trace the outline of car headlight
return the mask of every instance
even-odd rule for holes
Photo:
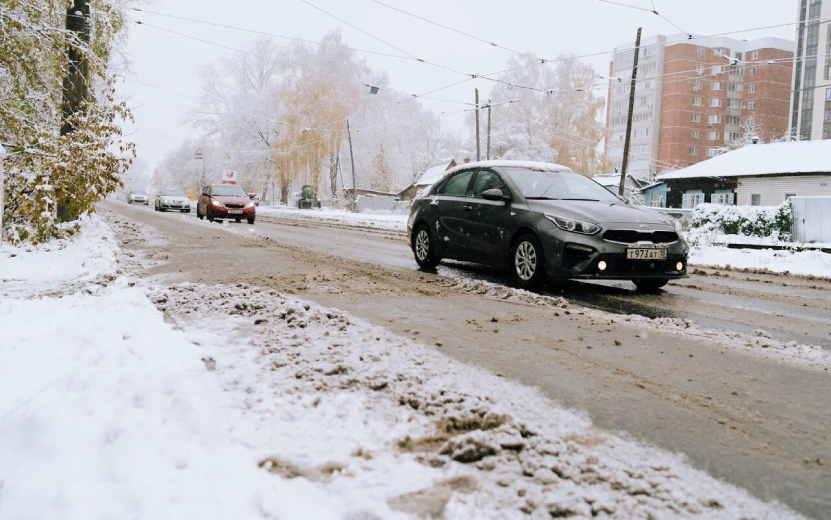
[[[254,202],[250,202],[245,205],[245,208],[250,208],[254,207]]]
[[[588,235],[593,235],[597,233],[601,230],[600,226],[594,224],[556,215],[546,213],[544,216],[551,221],[558,227],[563,230],[576,233]]]
[[[211,204],[218,207],[225,207],[224,203],[221,202],[215,199],[209,199],[211,200]]]

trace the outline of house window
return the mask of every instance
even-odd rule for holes
[[[732,205],[732,193],[714,193],[711,199],[713,204],[728,205]]]
[[[699,56],[703,56],[705,55],[705,51],[704,47],[698,47],[697,50],[697,55]]]
[[[700,139],[700,134],[699,130],[691,130],[691,139],[697,140]]]
[[[699,191],[697,192],[690,192],[683,194],[683,200],[682,204],[684,209],[691,209],[704,202],[704,194]]]
[[[750,197],[750,205],[753,206],[761,206],[761,194],[751,194]]]
[[[712,82],[711,85],[711,90],[722,90],[722,82],[717,82],[719,81],[715,82]]]
[[[722,107],[723,105],[723,100],[720,98],[711,98],[710,101],[710,107]]]
[[[721,115],[709,115],[708,118],[708,124],[712,125],[715,124],[720,124],[721,122]]]
[[[701,114],[699,113],[692,113],[691,118],[691,122],[696,123],[700,123],[701,119]]]
[[[664,207],[663,194],[656,192],[651,192],[649,202],[651,207]]]
[[[798,195],[795,193],[785,193],[784,196],[784,201],[787,202],[790,198],[795,197]]]
[[[689,155],[693,156],[697,156],[698,154],[698,148],[694,146],[693,147],[689,147]]]
[[[756,102],[754,101],[749,101],[747,104],[747,109],[750,110],[754,110],[756,105]]]
[[[755,93],[756,91],[756,84],[754,83],[755,84],[750,84],[748,90],[749,93]]]
[[[751,60],[758,60],[759,58],[759,51],[757,50],[758,51],[753,51],[751,54]]]
[[[700,97],[694,97],[692,102],[693,106],[702,106],[702,98]]]
[[[752,76],[756,76],[758,72],[757,67],[756,69],[755,67],[750,69],[750,75]]]
[[[707,140],[711,141],[715,141],[719,139],[720,135],[720,132],[716,131],[712,131],[707,133]]]
[[[702,64],[696,64],[695,70],[698,75],[703,75],[704,71],[704,65]]]
[[[702,84],[700,80],[695,80],[693,86],[693,91],[700,91],[702,87]]]

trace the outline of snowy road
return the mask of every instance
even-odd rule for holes
[[[537,388],[567,406],[586,410],[596,424],[688,456],[693,465],[765,499],[778,499],[801,513],[820,518],[829,518],[831,478],[828,462],[831,458],[831,415],[825,405],[831,398],[828,371],[776,361],[696,338],[623,323],[626,319],[581,310],[564,314],[530,302],[482,296],[447,278],[496,280],[493,270],[459,264],[440,267],[438,275],[417,272],[400,235],[329,227],[293,222],[258,222],[257,226],[229,225],[233,233],[177,215],[159,215],[147,210],[110,202],[103,207],[150,226],[167,239],[164,243],[132,243],[126,250],[160,260],[149,272],[171,281],[251,283],[294,294],[323,305],[340,308],[388,330],[440,348],[445,353]],[[830,347],[831,293],[823,282],[708,270],[657,295],[637,295],[622,284],[574,284],[562,294],[571,301],[617,312],[688,318],[705,328],[751,334],[762,328],[776,339]],[[250,231],[261,238],[237,237]]]

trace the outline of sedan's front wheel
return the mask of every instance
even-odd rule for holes
[[[511,253],[511,271],[513,280],[516,285],[523,289],[530,289],[539,285],[543,280],[545,276],[544,258],[541,244],[539,240],[535,235],[529,233],[520,236],[515,242],[514,246]]]
[[[429,269],[437,266],[441,260],[436,254],[432,235],[426,225],[422,224],[416,229],[414,236],[414,244],[413,249],[416,261],[420,267]]]

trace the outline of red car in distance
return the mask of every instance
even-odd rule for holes
[[[256,215],[256,208],[246,192],[241,187],[234,185],[211,185],[203,188],[197,204],[197,217],[201,219],[206,218],[210,221],[219,220],[234,220],[238,222],[245,218],[249,224],[254,224]]]

